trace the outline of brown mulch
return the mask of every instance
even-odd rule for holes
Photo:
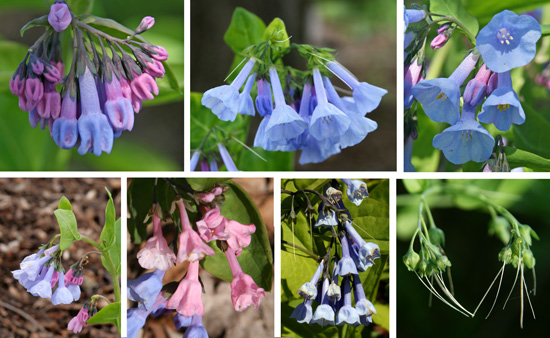
[[[203,321],[210,338],[241,337],[272,337],[274,330],[274,298],[272,292],[266,292],[266,298],[262,300],[258,311],[252,307],[240,313],[233,309],[230,296],[231,289],[230,284],[211,275],[205,271],[201,270],[200,275],[205,292],[202,296],[205,310]],[[271,245],[273,250],[273,178],[235,178],[234,181],[243,187],[255,202],[263,218]],[[157,317],[149,316],[142,332],[142,338],[163,338],[180,337],[186,329],[176,330],[173,321],[173,314]],[[139,265],[136,256],[142,245],[134,245],[128,240],[128,279],[135,279],[144,271]],[[182,279],[185,273],[188,264],[179,264],[167,272],[163,280],[165,284]],[[164,227],[164,234],[169,244],[177,234],[168,230],[175,227]],[[136,307],[130,301],[127,308]]]
[[[39,179],[10,178],[0,180],[0,291],[0,337],[119,337],[116,328],[111,325],[97,325],[85,327],[80,334],[75,334],[67,329],[67,324],[78,312],[86,300],[95,294],[106,295],[112,302],[114,299],[111,278],[102,265],[99,255],[89,254],[89,263],[85,268],[84,281],[80,300],[71,304],[55,306],[48,300],[32,296],[13,278],[11,271],[18,269],[20,261],[25,257],[37,251],[38,246],[47,242],[50,238],[59,233],[57,222],[53,213],[60,198],[65,195],[71,203],[77,219],[79,232],[93,239],[98,240],[104,221],[104,211],[108,199],[105,186],[112,192],[118,219],[120,215],[121,179],[82,178],[61,178]],[[95,250],[92,246],[83,242],[75,242],[64,254],[63,264],[66,270],[87,252]],[[105,306],[107,302],[100,302],[98,308]]]

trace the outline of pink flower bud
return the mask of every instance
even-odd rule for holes
[[[62,2],[56,2],[51,5],[50,12],[48,16],[48,21],[52,27],[55,31],[60,32],[64,30],[68,27],[72,20],[71,14],[69,9],[66,3]]]
[[[154,18],[150,16],[145,16],[147,17],[144,17],[139,25],[136,29],[136,34],[140,34],[152,28],[155,23],[155,19]]]

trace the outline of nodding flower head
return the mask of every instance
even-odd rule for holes
[[[203,242],[199,235],[195,232],[191,226],[184,204],[181,201],[177,203],[180,213],[180,217],[182,224],[182,231],[179,236],[179,244],[178,253],[176,261],[177,263],[181,263],[185,261],[195,262],[207,256],[213,256],[215,253],[213,249]]]
[[[86,304],[80,309],[76,317],[75,315],[68,324],[68,329],[73,331],[74,333],[78,333],[82,331],[82,328],[87,326],[89,325],[85,322],[90,318],[89,313],[89,309]]]
[[[528,64],[535,57],[536,51],[536,43],[541,36],[541,28],[537,20],[530,16],[526,15],[518,15],[511,11],[505,10],[494,16],[488,24],[483,28],[479,32],[476,39],[476,46],[488,68],[495,72],[500,73]]]
[[[64,1],[56,1],[50,8],[50,12],[48,16],[48,22],[56,32],[60,32],[64,30],[68,27],[72,20],[71,13],[67,5]]]
[[[313,314],[312,308],[311,304],[313,300],[311,299],[304,299],[304,301],[297,306],[292,313],[290,317],[295,319],[300,323],[307,323],[309,324],[312,318]]]
[[[153,272],[147,273],[134,280],[128,280],[127,298],[138,303],[139,308],[146,310],[150,310],[155,302],[163,286],[162,280],[166,271],[160,270],[156,270]]]
[[[202,294],[202,287],[199,278],[199,265],[198,261],[190,263],[185,277],[179,284],[177,289],[166,304],[166,308],[170,309],[174,309],[179,313],[185,316],[189,316],[198,315],[202,316],[204,312],[204,307],[201,296]]]
[[[345,179],[341,180],[346,184],[347,188],[346,193],[350,201],[356,205],[359,206],[365,198],[369,197],[367,185],[363,181],[357,180]]]
[[[138,252],[137,257],[140,265],[146,269],[151,269],[155,268],[161,270],[168,270],[173,266],[176,259],[174,252],[168,247],[167,242],[163,235],[162,230],[161,221],[156,211],[153,215],[154,235],[146,241],[145,247]]]
[[[231,297],[233,305],[236,311],[241,312],[243,311],[251,305],[257,310],[260,304],[261,299],[265,298],[265,292],[263,288],[259,288],[251,277],[243,272],[239,264],[234,250],[230,248],[225,252],[233,277],[231,284]]]

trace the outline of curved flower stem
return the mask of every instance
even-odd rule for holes
[[[290,246],[303,252],[309,255],[318,261],[321,257],[310,251],[304,248],[289,242],[282,240],[282,243],[286,245]]]
[[[469,40],[471,44],[475,47],[476,45],[476,39],[474,35],[470,32],[468,28],[467,28],[459,21],[455,18],[451,16],[445,16],[432,21],[431,25],[433,25],[442,22],[450,22],[456,24],[462,30]]]
[[[94,294],[91,298],[92,300],[96,300],[96,299],[100,298],[106,301],[108,303],[106,304],[111,304],[111,302],[105,297],[101,295],[97,294],[95,296]]]

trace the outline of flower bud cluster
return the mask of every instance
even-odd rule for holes
[[[534,231],[529,225],[519,225],[517,229],[511,232],[511,237],[508,245],[507,245],[499,252],[498,257],[499,260],[506,264],[512,264],[516,269],[519,264],[524,264],[528,269],[533,269],[536,263],[536,260],[530,248],[532,244],[532,238],[538,239],[538,235]]]

